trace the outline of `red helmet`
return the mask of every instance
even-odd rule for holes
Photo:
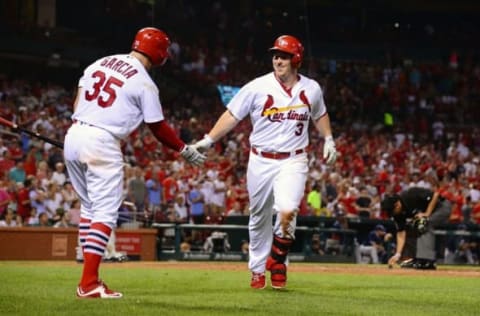
[[[288,53],[293,55],[291,62],[295,66],[299,67],[303,59],[303,54],[304,48],[300,41],[296,37],[289,35],[282,35],[276,39],[273,45],[269,50],[277,50]]]
[[[132,44],[132,50],[139,52],[147,56],[151,61],[153,66],[159,65],[163,65],[166,61],[169,56],[168,50],[170,45],[170,41],[166,33],[156,28],[152,27],[146,27],[138,31]]]

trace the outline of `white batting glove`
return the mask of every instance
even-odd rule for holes
[[[327,164],[331,165],[331,164],[335,163],[337,157],[337,153],[334,141],[332,136],[327,136],[326,138],[325,136],[325,141],[323,151],[323,157]]]
[[[206,156],[201,153],[195,148],[191,145],[186,145],[181,151],[180,153],[184,159],[185,159],[190,163],[196,166],[200,166],[201,165],[205,162],[206,158]]]
[[[203,139],[199,141],[192,145],[190,146],[197,150],[202,152],[209,148],[213,145],[214,142],[212,138],[207,134],[205,134]]]

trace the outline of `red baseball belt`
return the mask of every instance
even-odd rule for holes
[[[292,152],[273,152],[261,151],[255,147],[251,147],[251,151],[256,155],[258,155],[266,158],[279,160],[284,159],[301,154],[307,152],[306,148],[302,149],[298,149]]]

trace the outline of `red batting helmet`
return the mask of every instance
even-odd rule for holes
[[[276,39],[273,45],[269,51],[276,50],[288,53],[293,55],[291,62],[295,66],[299,67],[303,59],[303,54],[304,48],[300,41],[296,37],[289,35],[282,35]]]
[[[170,46],[170,41],[166,33],[156,28],[152,27],[147,27],[141,29],[138,31],[132,44],[132,50],[139,52],[147,56],[151,61],[153,66],[159,65],[163,65],[166,61],[169,56],[168,50]]]

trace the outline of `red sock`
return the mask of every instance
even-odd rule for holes
[[[84,261],[82,277],[79,285],[84,289],[87,289],[98,282],[99,278],[99,268],[111,231],[110,227],[101,223],[92,223],[84,245]]]

